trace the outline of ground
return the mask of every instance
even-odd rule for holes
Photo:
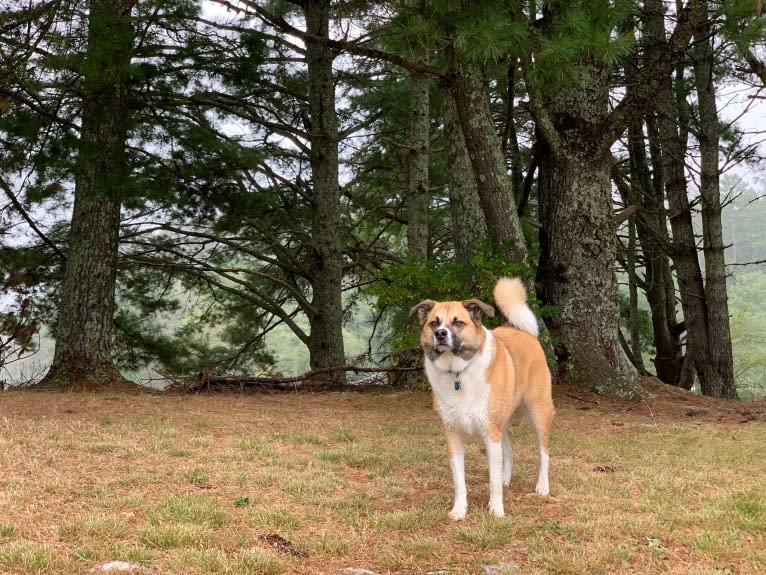
[[[510,431],[515,451],[514,477],[506,495],[506,519],[496,520],[485,511],[487,495],[486,461],[480,443],[472,442],[467,453],[468,517],[459,523],[448,520],[452,488],[439,422],[426,391],[163,395],[159,394],[15,392],[0,393],[0,571],[6,573],[79,574],[107,561],[129,561],[161,574],[337,573],[350,566],[382,573],[480,573],[487,565],[501,565],[520,573],[627,573],[752,574],[766,571],[766,498],[761,487],[766,468],[762,445],[766,424],[766,404],[710,400],[645,379],[651,398],[635,401],[614,400],[569,386],[555,386],[556,417],[551,444],[551,498],[534,495],[536,455],[525,418],[517,416]]]
[[[601,396],[573,386],[555,386],[555,396],[557,405],[565,405],[569,408],[585,411],[599,407],[615,415],[612,422],[598,418],[598,425],[617,425],[628,423],[646,422],[646,416],[660,423],[676,423],[687,422],[733,424],[741,424],[753,421],[766,421],[766,402],[742,402],[710,398],[672,386],[667,385],[652,377],[646,377],[641,380],[641,386],[652,395],[648,399],[627,401]]]

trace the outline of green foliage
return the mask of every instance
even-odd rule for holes
[[[721,33],[727,38],[733,41],[739,51],[743,53],[753,46],[762,41],[766,22],[762,16],[756,13],[755,7],[757,3],[747,0],[728,0],[720,3],[722,22]]]
[[[734,370],[735,384],[742,399],[763,397],[766,393],[766,312],[762,304],[766,297],[766,273],[758,271],[751,271],[735,275],[728,288],[731,332],[734,357]]]
[[[633,34],[625,30],[625,20],[634,12],[636,3],[631,0],[619,0],[615,2],[600,0],[596,2],[556,2],[550,4],[537,33],[533,34],[529,46],[529,52],[534,55],[534,68],[528,72],[544,91],[554,91],[573,80],[577,80],[588,67],[613,66],[632,53],[635,46]]]
[[[6,364],[20,359],[34,351],[36,347],[35,336],[40,328],[33,312],[33,302],[31,296],[32,291],[25,275],[12,272],[0,274],[0,289],[4,299],[0,303],[0,380],[3,379],[3,369]]]
[[[173,375],[190,375],[205,370],[221,373],[244,373],[261,372],[273,363],[273,359],[264,349],[265,341],[260,332],[263,327],[262,310],[243,302],[239,297],[224,290],[203,296],[187,290],[181,277],[163,270],[135,267],[124,271],[119,282],[119,306],[115,315],[115,360],[123,369],[135,369],[147,365],[153,365]]]
[[[9,570],[5,572],[31,572],[38,573],[51,572],[60,567],[59,563],[51,546],[47,544],[42,544],[26,541],[18,541],[0,547],[0,566]]]
[[[766,219],[766,197],[747,187],[745,183],[736,178],[727,177],[722,180],[722,191],[732,198],[722,213],[722,221],[725,235],[724,239],[725,245],[729,246],[727,250],[727,262],[740,264],[746,264],[763,260],[766,253],[766,237],[763,233],[763,223]],[[766,263],[754,263],[746,269],[755,269],[766,272]]]
[[[70,195],[78,146],[78,122],[83,77],[134,35],[133,47],[115,57],[116,73],[130,76],[130,141],[122,201],[127,221],[122,233],[118,315],[116,319],[117,356],[124,367],[154,362],[176,373],[192,373],[205,367],[223,371],[259,369],[273,361],[263,345],[264,333],[272,333],[282,360],[300,365],[309,328],[305,315],[312,305],[308,277],[312,256],[310,223],[314,213],[309,157],[307,105],[308,77],[290,34],[232,12],[224,26],[200,20],[200,4],[193,0],[149,0],[131,5],[132,30],[121,29],[110,49],[87,62],[85,22],[79,4],[68,0],[51,4],[31,2],[32,11],[7,14],[1,41],[9,56],[0,89],[0,133],[3,145],[2,170],[8,182],[24,181],[17,194],[32,214],[62,205]],[[337,63],[338,108],[342,139],[343,213],[342,237],[346,270],[344,299],[353,300],[358,285],[376,281],[367,291],[394,334],[389,341],[394,351],[416,347],[415,322],[406,313],[419,300],[476,297],[489,301],[496,277],[528,272],[492,256],[488,246],[472,263],[462,266],[450,260],[455,231],[450,225],[447,185],[450,166],[445,162],[439,82],[433,81],[429,220],[433,260],[391,265],[404,251],[406,169],[401,152],[408,146],[409,88],[405,72],[389,63],[344,55]],[[412,59],[428,57],[427,65],[443,66],[447,47],[455,48],[458,60],[480,63],[487,73],[498,131],[502,133],[509,64],[531,66],[527,75],[516,74],[515,96],[524,100],[524,80],[532,78],[547,92],[579,78],[591,67],[616,67],[636,49],[631,23],[641,5],[634,0],[558,1],[541,2],[440,0],[425,2],[407,1],[383,8],[353,3],[333,13],[334,25],[367,31],[366,44]],[[32,285],[44,284],[47,301],[35,301],[35,313],[54,317],[61,262],[48,248],[31,245],[0,251],[0,269],[23,269]],[[761,38],[764,23],[747,0],[718,3],[724,33],[743,51]],[[764,245],[761,221],[740,218],[745,211],[760,213],[761,204],[743,203],[725,227],[736,230],[737,259],[748,259]],[[362,355],[370,345],[366,331],[371,319],[348,302],[346,350]],[[512,160],[514,168],[528,166],[535,130],[524,112],[511,127],[523,149]],[[262,5],[277,19],[301,13],[295,3],[273,2]],[[736,308],[734,318],[747,343],[753,313]],[[749,355],[738,355],[743,373],[752,373],[759,361],[756,349],[745,348]],[[46,229],[54,244],[66,247],[66,224]],[[739,134],[727,134],[732,158],[740,147]],[[537,228],[526,227],[525,235],[532,252]],[[648,347],[647,318],[642,313],[642,339]]]
[[[652,352],[654,349],[654,335],[650,311],[640,308],[637,311],[637,319],[640,343],[642,352]],[[620,292],[620,315],[621,323],[626,331],[630,329],[630,301],[627,294]],[[631,339],[627,335],[626,339]]]
[[[169,525],[185,523],[214,528],[220,528],[226,526],[230,520],[229,516],[222,510],[216,502],[204,497],[192,495],[180,495],[165,499],[152,509],[144,512],[151,525]]]
[[[16,535],[17,531],[16,527],[12,524],[2,522],[4,523],[0,523],[0,541],[10,540]]]
[[[377,282],[368,287],[369,294],[375,298],[378,312],[386,315],[391,332],[388,342],[392,353],[417,348],[417,331],[414,327],[415,321],[408,316],[410,308],[425,299],[442,300],[460,300],[476,298],[489,303],[493,301],[492,293],[498,278],[505,276],[531,276],[531,270],[521,264],[506,261],[502,256],[490,254],[504,252],[502,247],[493,252],[491,241],[487,240],[478,254],[468,263],[457,262],[449,255],[443,255],[427,260],[412,259],[406,262],[388,267],[380,275]]]
[[[514,17],[506,8],[493,2],[473,2],[465,4],[462,8],[462,17],[454,18],[455,14],[444,15],[453,18],[450,25],[455,26],[454,37],[454,44],[464,57],[471,61],[483,64],[502,62],[509,56],[521,53],[529,43],[527,19]]]

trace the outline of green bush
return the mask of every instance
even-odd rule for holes
[[[460,300],[477,298],[488,303],[493,303],[493,290],[498,278],[506,276],[532,277],[532,270],[528,266],[515,262],[509,262],[499,255],[506,250],[494,248],[488,240],[477,255],[468,263],[457,262],[449,256],[440,256],[425,260],[413,258],[405,262],[387,267],[379,275],[378,280],[368,288],[368,293],[374,298],[377,313],[383,318],[388,329],[387,343],[392,354],[418,348],[417,321],[409,317],[410,309],[425,299],[442,300]],[[497,317],[493,320],[487,319],[487,325],[496,325],[501,319]],[[534,294],[530,294],[530,301],[534,302]]]

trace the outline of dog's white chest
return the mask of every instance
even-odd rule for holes
[[[435,392],[438,410],[445,425],[471,435],[485,435],[488,423],[488,409],[489,387],[485,382],[471,382],[470,386],[464,382],[460,390],[456,390],[447,383],[443,386],[439,386],[440,390]]]
[[[445,425],[471,435],[486,435],[488,425],[488,409],[490,386],[486,379],[486,373],[493,354],[494,344],[490,334],[482,351],[467,362],[459,358],[442,356],[435,361],[426,361],[425,369],[436,400],[436,406]]]

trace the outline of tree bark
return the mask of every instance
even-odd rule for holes
[[[338,142],[338,123],[335,105],[335,85],[332,66],[335,56],[325,40],[329,38],[329,26],[331,2],[327,0],[308,0],[303,4],[307,25],[306,48],[309,88],[309,111],[311,119],[311,146],[310,161],[312,169],[314,214],[312,224],[312,241],[309,274],[312,291],[312,308],[308,313],[311,330],[308,340],[311,370],[338,366],[346,363],[342,330],[343,319],[342,296],[343,258],[341,239],[341,227]],[[332,379],[337,383],[345,382],[345,372],[335,372]]]
[[[454,100],[463,136],[476,180],[480,203],[484,215],[486,226],[496,246],[505,245],[504,255],[511,262],[526,263],[527,248],[514,202],[514,196],[502,151],[501,142],[493,122],[488,94],[487,82],[482,71],[474,65],[461,62],[456,54],[450,49],[452,71],[447,80],[450,93]]]
[[[612,268],[616,253],[609,180],[609,149],[628,127],[630,119],[650,108],[657,91],[684,55],[699,19],[702,0],[691,0],[678,11],[675,28],[669,41],[660,43],[649,64],[636,69],[632,82],[636,88],[609,111],[610,66],[588,55],[581,57],[578,75],[554,91],[543,85],[537,62],[543,55],[522,55],[522,67],[529,96],[528,108],[535,121],[540,149],[541,264],[537,276],[543,280],[542,300],[558,308],[550,322],[552,333],[560,335],[560,359],[567,361],[566,370],[570,380],[600,392],[612,395],[633,396],[644,393],[637,384],[637,372],[629,362],[619,342],[617,285]],[[543,11],[543,20],[538,33],[554,30],[566,11],[566,5],[548,3]]]
[[[701,268],[688,193],[684,158],[688,148],[689,114],[687,107],[682,67],[677,68],[675,86],[671,77],[664,82],[656,97],[657,123],[673,241],[671,253],[675,267],[687,334],[687,354],[691,359],[703,394],[721,397],[734,397],[733,373],[723,257],[723,241],[720,226],[720,203],[718,184],[718,127],[712,79],[712,61],[706,7],[702,2],[701,25],[695,33],[695,46],[691,51],[694,58],[695,85],[698,93],[700,119],[699,136],[702,157],[701,192],[703,207],[703,247],[705,251],[708,288]],[[653,0],[653,19],[649,20],[648,33],[658,44],[665,39],[660,0]],[[689,370],[682,370],[682,385],[689,388],[693,382],[688,376]],[[708,256],[711,268],[707,268]]]
[[[408,248],[410,255],[424,259],[429,255],[429,224],[428,220],[430,196],[429,182],[430,140],[430,77],[412,71],[410,75],[411,94],[410,99],[410,121],[408,146],[404,149],[403,154],[407,177],[407,198],[408,220],[407,230]]]
[[[713,79],[713,29],[707,18],[704,28],[696,34],[692,55],[699,120],[697,135],[700,147],[700,176],[701,212],[703,236],[703,251],[705,266],[705,295],[707,304],[708,344],[707,369],[705,377],[700,381],[703,395],[727,398],[737,398],[733,377],[733,363],[726,280],[723,234],[721,216],[719,153],[720,129]]]
[[[550,122],[547,134],[541,133],[541,144],[547,147],[540,156],[540,208],[544,237],[541,275],[545,280],[542,290],[544,303],[555,306],[558,311],[549,319],[550,332],[559,338],[558,355],[565,368],[563,375],[566,380],[607,395],[633,397],[641,393],[636,370],[627,357],[619,341],[619,293],[613,267],[616,260],[616,227],[612,207],[610,173],[611,156],[599,128],[608,113],[608,76],[605,70],[593,66],[578,83],[546,96],[542,105]]]
[[[650,308],[656,354],[654,360],[657,377],[663,382],[673,385],[680,385],[683,363],[683,356],[680,336],[675,329],[677,322],[675,307],[675,291],[670,270],[668,251],[670,243],[667,230],[668,225],[664,205],[664,195],[657,193],[657,186],[652,179],[646,156],[646,145],[641,118],[635,118],[629,127],[628,144],[630,163],[631,184],[627,200],[630,204],[639,206],[636,219],[636,230],[643,255],[645,274],[645,293]],[[662,170],[657,168],[655,175],[658,179],[657,184],[663,187]],[[670,290],[666,284],[669,277],[671,281]]]
[[[487,233],[483,213],[480,204],[476,180],[460,126],[455,103],[450,93],[446,91],[443,100],[444,134],[448,166],[450,211],[455,249],[456,261],[467,263],[478,253],[479,248]],[[468,290],[473,286],[463,286]]]
[[[71,387],[75,389],[124,383],[111,359],[121,201],[126,174],[125,150],[128,128],[128,82],[133,33],[130,21],[130,10],[134,3],[129,0],[90,0],[89,5],[88,45],[83,67],[82,95],[82,121],[77,163],[75,167],[75,198],[70,230],[66,269],[62,288],[53,363],[41,386]]]
[[[633,364],[641,375],[645,375],[646,371],[643,361],[638,318],[638,293],[636,263],[637,234],[635,222],[631,218],[628,222],[628,242],[626,255],[629,293],[629,309],[628,328],[630,336],[629,345]]]
[[[673,98],[671,74],[659,84],[652,110],[645,115],[649,140],[649,148],[653,174],[650,188],[648,180],[644,188],[653,192],[652,210],[656,209],[656,222],[648,222],[646,226],[656,225],[656,237],[662,244],[651,243],[664,253],[664,258],[659,251],[652,251],[654,265],[646,273],[653,273],[646,297],[657,303],[657,320],[652,320],[658,323],[663,315],[668,327],[667,335],[662,326],[655,324],[655,334],[661,337],[659,345],[665,350],[677,340],[678,350],[674,355],[664,354],[655,360],[660,379],[684,389],[691,389],[694,383],[693,370],[689,367],[694,364],[692,337],[686,337],[686,354],[679,358],[682,349],[681,335],[686,328],[686,322],[679,328],[676,319],[677,300],[680,299],[684,318],[688,312],[685,293],[676,294],[675,279],[670,265],[665,263],[669,257],[676,263],[675,241],[667,231],[669,227],[673,230],[666,204],[669,192],[686,194],[685,181],[678,178],[683,171],[683,157],[686,147],[686,133],[673,126],[673,121],[663,116],[659,109],[664,107],[664,112],[680,120],[678,102]],[[645,26],[646,30],[648,65],[657,58],[656,53],[666,40],[663,0],[647,0],[645,7]],[[634,151],[633,160],[642,161],[644,151]],[[676,67],[676,73],[682,73],[683,67],[679,63]],[[664,313],[658,308],[664,298],[665,304]],[[682,266],[690,270],[690,266]]]
[[[662,161],[665,178],[665,192],[668,204],[670,225],[672,233],[671,254],[674,264],[687,335],[687,353],[691,358],[701,382],[706,376],[707,334],[706,306],[703,277],[699,263],[693,224],[691,207],[689,203],[684,160],[687,147],[685,127],[688,123],[673,94],[672,83],[669,78],[668,85],[657,94],[658,129],[662,150]],[[688,386],[694,381],[686,381],[684,386]]]

